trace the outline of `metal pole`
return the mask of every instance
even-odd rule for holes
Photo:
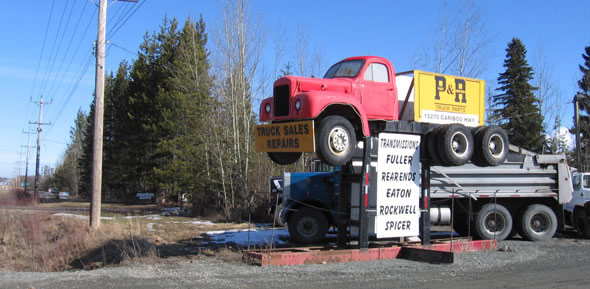
[[[369,178],[370,174],[371,154],[372,146],[373,142],[373,138],[370,136],[365,138],[364,145],[363,161],[362,174],[362,178],[359,202],[359,239],[358,243],[359,249],[364,250],[368,249],[368,237],[369,215],[368,209],[369,209],[368,199],[369,195]]]
[[[430,177],[430,161],[422,162],[422,170],[421,175],[422,179],[421,183],[421,225],[420,227],[422,235],[421,241],[422,245],[430,245],[431,242],[430,229]]]
[[[100,226],[101,194],[102,176],[103,130],[104,104],[105,51],[107,0],[100,0],[99,7],[98,32],[96,46],[96,63],[95,100],[93,146],[92,190],[90,224],[91,228],[96,229]]]

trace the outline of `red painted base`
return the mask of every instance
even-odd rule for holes
[[[271,265],[279,266],[288,265],[313,264],[335,263],[365,261],[391,259],[401,258],[406,259],[438,263],[452,263],[454,253],[459,253],[481,251],[493,249],[497,247],[497,240],[482,240],[478,241],[462,240],[455,240],[451,242],[448,240],[437,240],[437,242],[428,246],[418,245],[394,245],[390,247],[371,248],[363,250],[359,249],[344,249],[317,247],[299,248],[291,248],[267,250],[264,249],[243,251],[243,258],[247,263],[264,266]]]

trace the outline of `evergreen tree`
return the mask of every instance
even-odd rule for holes
[[[578,67],[582,73],[582,78],[577,82],[580,89],[580,93],[584,95],[584,99],[579,104],[580,122],[579,120],[580,132],[580,144],[582,160],[574,160],[576,165],[578,161],[582,161],[582,166],[584,170],[590,169],[590,141],[588,136],[590,135],[590,63],[590,45],[585,48],[585,54],[581,54],[585,62]],[[572,131],[576,132],[575,123],[575,119]]]
[[[78,164],[83,155],[83,143],[86,132],[87,121],[85,113],[81,110],[79,110],[76,117],[74,127],[71,128],[70,133],[70,137],[71,141],[68,145],[60,165],[58,165],[54,173],[55,185],[61,190],[69,191],[73,195],[78,195],[79,191],[78,191],[80,184],[80,169]]]
[[[522,42],[517,38],[513,38],[506,50],[506,58],[504,62],[505,72],[501,73],[498,78],[498,82],[501,86],[496,90],[502,92],[493,97],[493,112],[495,119],[499,120],[501,126],[506,132],[511,143],[536,152],[542,152],[544,138],[543,131],[543,118],[539,108],[539,102],[536,98],[533,92],[536,88],[528,82],[533,79],[533,72],[526,59],[526,49]]]
[[[125,61],[120,63],[116,76],[110,75],[105,82],[105,103],[103,153],[103,180],[102,186],[104,198],[124,200],[128,199],[133,192],[128,191],[128,178],[127,167],[133,162],[129,158],[132,148],[127,145],[127,137],[134,135],[128,128],[130,120],[127,113],[129,105],[128,90],[130,80],[128,76],[129,67]]]

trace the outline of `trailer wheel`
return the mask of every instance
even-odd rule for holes
[[[583,238],[590,239],[590,223],[588,219],[587,215],[585,211],[581,209],[579,209],[575,211],[574,216],[574,225],[578,236]]]
[[[473,141],[473,137],[469,129],[467,129],[463,124],[451,124],[442,128],[438,135],[439,145],[439,151],[444,165],[451,166],[459,166],[468,162],[471,158],[474,150]]]
[[[511,214],[504,206],[497,204],[487,204],[481,208],[476,217],[474,226],[477,237],[484,239],[490,239],[503,240],[507,238],[512,231],[513,221]]]
[[[356,136],[355,131],[351,123],[345,118],[341,116],[333,115],[334,116],[329,116],[320,121],[316,135],[316,141],[317,145],[316,150],[320,159],[329,165],[336,166],[343,165],[349,161],[356,146]]]
[[[295,242],[308,244],[317,243],[324,239],[325,236],[329,227],[328,221],[325,214],[316,209],[308,207],[302,207],[292,214],[287,223],[290,236],[294,239]]]
[[[303,152],[267,152],[268,155],[271,160],[276,163],[280,165],[287,165],[295,163],[301,157],[302,153]]]
[[[506,159],[509,149],[509,145],[508,138],[504,130],[498,126],[488,126],[479,131],[475,138],[476,142],[476,152],[483,161],[486,164],[490,166],[497,166],[503,163]]]
[[[527,209],[523,212],[518,224],[520,228],[519,233],[524,238],[531,241],[543,241],[552,238],[557,229],[557,218],[554,212],[547,206],[539,204],[535,204],[527,207]]]

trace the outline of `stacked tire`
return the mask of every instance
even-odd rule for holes
[[[471,160],[475,165],[483,167],[488,166],[497,166],[504,162],[508,154],[508,139],[506,134],[502,128],[498,126],[484,126],[470,129],[461,124],[449,124],[439,126],[430,131],[426,136],[426,151],[430,160],[430,165],[453,166],[459,166],[464,164]]]

